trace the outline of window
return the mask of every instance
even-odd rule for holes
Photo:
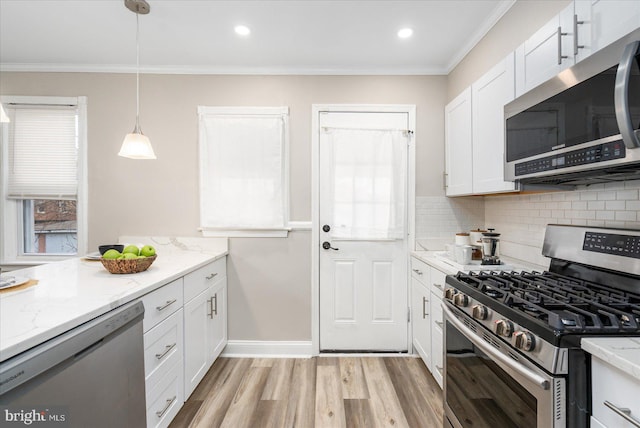
[[[289,194],[288,189],[288,107],[265,108],[253,107],[200,107],[198,109],[199,119],[200,171],[200,214],[201,230],[205,236],[223,235],[228,236],[286,236],[288,225]]]
[[[86,168],[86,98],[46,97],[3,97],[2,102],[11,122],[2,124],[0,160],[2,168],[2,183],[0,205],[3,215],[1,224],[3,236],[0,248],[1,261],[5,264],[30,264],[70,257],[86,252]]]

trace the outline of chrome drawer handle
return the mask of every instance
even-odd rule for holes
[[[174,300],[167,300],[165,304],[161,306],[157,306],[156,309],[157,311],[161,311],[165,309],[177,301],[177,299],[172,299]]]
[[[166,356],[176,345],[178,343],[173,343],[172,345],[168,345],[165,347],[165,351],[160,354],[157,354],[155,355],[158,360],[160,360]]]
[[[423,272],[418,269],[412,269],[413,271],[419,275],[423,275]]]
[[[205,278],[208,280],[213,279],[216,275],[217,277],[217,273],[211,273],[211,274],[206,276]]]
[[[438,372],[439,372],[442,377],[443,375],[443,367],[438,366],[436,365],[435,367]]]
[[[426,303],[428,303],[428,301],[426,297],[423,297],[423,319],[424,319],[430,314],[426,313]]]
[[[443,290],[443,285],[436,283],[433,284],[438,288],[438,289]]]
[[[605,400],[603,404],[620,416],[635,427],[640,428],[640,422],[631,416],[631,410],[627,408],[620,408],[616,406],[610,402]]]
[[[177,396],[174,396],[173,398],[166,400],[166,403],[164,408],[160,411],[156,411],[156,414],[158,418],[161,418],[171,406],[174,401],[176,400]]]
[[[215,305],[213,309],[212,307],[212,314],[216,315],[218,314],[217,309],[217,293],[213,296],[212,300],[216,299],[215,300]]]
[[[441,328],[443,328],[444,323],[439,321],[435,321],[436,324]]]

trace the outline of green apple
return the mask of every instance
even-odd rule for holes
[[[140,249],[135,245],[129,245],[125,247],[123,251],[123,254],[127,254],[127,253],[136,255],[136,256],[140,254]]]
[[[150,245],[146,245],[142,247],[140,251],[140,255],[146,257],[151,257],[155,255],[156,255],[156,250]]]
[[[121,255],[122,254],[118,251],[114,249],[109,249],[104,253],[102,257],[105,259],[116,259],[120,257]]]
[[[123,259],[137,259],[138,257],[139,256],[135,254],[130,252],[126,252],[128,253],[123,253]]]

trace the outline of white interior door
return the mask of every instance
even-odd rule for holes
[[[359,351],[404,351],[408,350],[407,247],[407,165],[409,113],[367,112],[319,112],[319,119],[319,232],[320,350]]]

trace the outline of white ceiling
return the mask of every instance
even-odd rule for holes
[[[148,0],[151,7],[150,15],[140,15],[140,63],[142,72],[177,73],[322,74],[447,74],[513,4],[515,0],[323,0],[257,0],[253,1],[189,0]],[[127,9],[122,0],[0,0],[0,71],[96,71],[127,72],[135,70],[135,14]],[[232,29],[239,23],[251,27],[251,35],[242,39]],[[414,28],[413,38],[402,40],[397,37],[397,31],[404,27]]]

